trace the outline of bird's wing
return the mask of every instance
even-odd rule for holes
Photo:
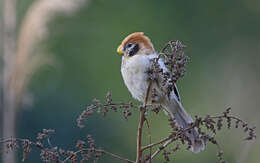
[[[158,81],[157,85],[165,92],[167,92],[166,89],[168,88],[168,84],[171,82],[167,81],[165,84],[165,86],[162,86],[162,82],[164,79],[163,75],[160,73],[156,75],[156,77]],[[177,101],[181,103],[181,100],[178,89],[176,85],[176,83],[174,83],[171,94],[171,96],[176,96],[174,97],[178,100]],[[169,72],[168,68],[166,67],[162,58],[160,58],[158,62],[159,66],[159,68],[163,70],[163,73]],[[150,55],[151,58],[155,58],[159,56],[157,55]]]
[[[176,85],[176,83],[174,83],[172,92],[170,93],[172,93],[176,96],[178,101],[181,102],[181,100],[178,89]],[[163,71],[164,72],[169,72],[168,68],[166,67],[162,59],[161,58],[158,62],[160,67]],[[166,82],[166,88],[168,83],[169,84],[170,83]],[[163,76],[159,75],[157,75],[161,77]]]
[[[174,82],[174,86],[173,89],[174,93],[176,96],[179,102],[181,102],[181,100],[178,89],[175,83]]]

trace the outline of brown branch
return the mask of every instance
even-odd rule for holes
[[[150,126],[148,121],[146,117],[145,120],[148,130],[149,143],[151,144],[152,143],[151,134]],[[149,155],[149,163],[151,163],[152,159],[151,160],[152,151],[152,147],[148,147],[150,148]],[[141,150],[143,151],[143,147]]]
[[[145,119],[145,112],[148,98],[152,81],[150,81],[147,89],[145,99],[143,104],[143,108],[142,106],[140,113],[140,118],[138,127],[137,138],[137,148],[136,163],[141,163],[142,151],[142,147],[141,143],[142,139],[142,132],[143,126]]]

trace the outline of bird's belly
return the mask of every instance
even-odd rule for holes
[[[122,69],[122,73],[123,75],[124,81],[128,89],[131,93],[133,97],[142,102],[144,101],[146,95],[146,91],[148,86],[148,77],[146,71],[142,69],[131,69],[125,70],[127,69]]]

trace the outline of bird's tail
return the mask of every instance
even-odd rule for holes
[[[177,124],[184,129],[189,127],[189,124],[193,122],[192,118],[191,117],[185,110],[181,104],[181,103],[176,100],[171,100],[171,102],[170,102],[164,106],[167,112],[169,112],[170,116],[174,119],[176,119]],[[201,151],[205,149],[205,143],[203,139],[200,136],[198,132],[197,128],[194,128],[189,131],[188,133],[188,131],[184,134],[190,139],[191,143],[191,147],[190,150],[195,153],[199,153]]]

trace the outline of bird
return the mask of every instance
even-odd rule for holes
[[[157,94],[156,101],[149,95],[147,99],[147,103],[152,105],[156,103],[161,105],[165,111],[169,114],[171,118],[176,120],[177,123],[180,127],[185,128],[189,127],[193,120],[189,114],[186,111],[182,105],[178,89],[177,88],[176,83],[174,83],[174,89],[167,96],[164,92],[166,87],[162,85],[162,76],[158,74],[156,80],[151,81],[150,78],[149,70],[151,70],[153,64],[152,59],[157,58],[159,54],[155,51],[153,44],[150,39],[141,32],[134,32],[126,37],[117,48],[117,53],[122,55],[121,69],[121,73],[125,84],[128,89],[133,97],[134,98],[143,103],[146,99],[146,93],[149,86],[149,82],[152,81],[150,88],[156,90]],[[196,127],[185,133],[191,143],[190,150],[194,153],[198,153],[205,149],[205,143],[198,131]],[[165,65],[162,58],[158,59],[158,63],[163,72],[167,72],[169,71]]]

